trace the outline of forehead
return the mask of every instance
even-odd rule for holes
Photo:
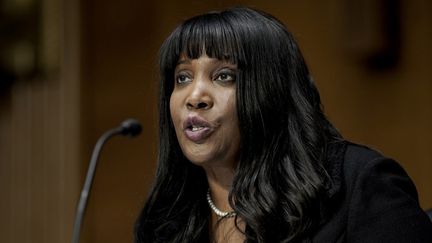
[[[207,56],[205,53],[197,58],[190,58],[186,56],[188,55],[181,55],[178,60],[176,64],[175,71],[186,66],[194,66],[194,68],[203,68],[212,67],[225,66],[231,68],[237,69],[237,65],[230,60],[223,60],[216,58]]]

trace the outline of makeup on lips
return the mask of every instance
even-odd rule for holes
[[[205,139],[209,137],[214,130],[214,127],[207,121],[203,118],[197,115],[193,115],[195,116],[189,116],[185,121],[183,126],[184,128],[184,132],[187,138],[192,141],[196,143],[198,143]]]

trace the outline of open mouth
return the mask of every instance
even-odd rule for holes
[[[192,141],[197,143],[202,141],[210,136],[213,131],[213,129],[210,123],[203,118],[202,118],[198,116],[189,116],[184,123],[184,128],[185,126],[184,132],[187,138]]]

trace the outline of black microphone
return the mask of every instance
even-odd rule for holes
[[[108,139],[116,135],[120,134],[125,136],[134,137],[140,134],[142,130],[141,124],[135,119],[128,119],[123,121],[119,127],[109,130],[102,135],[97,142],[93,151],[83,188],[81,192],[81,196],[78,205],[76,213],[73,232],[72,239],[72,243],[77,243],[79,242],[81,226],[91,187],[93,180],[96,167],[100,152],[103,146]]]
[[[136,136],[140,134],[142,130],[141,124],[135,119],[131,119],[133,118],[125,120],[121,124],[121,129],[122,127],[121,133],[122,135],[132,137]]]

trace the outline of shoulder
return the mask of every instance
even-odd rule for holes
[[[368,161],[373,160],[377,158],[384,157],[381,153],[367,146],[353,143],[351,142],[344,142],[347,144],[344,156],[344,158],[346,162],[363,161]]]
[[[397,162],[366,146],[351,143],[347,143],[342,163],[343,171],[344,190],[348,205],[347,218],[347,237],[353,239],[361,238],[363,242],[427,242],[432,241],[432,224],[419,206],[416,189],[413,183],[405,171]],[[350,240],[350,242],[355,242],[355,240]]]
[[[362,197],[370,194],[371,195],[378,196],[370,202],[386,204],[386,200],[382,202],[379,200],[390,192],[392,192],[391,196],[403,196],[403,199],[412,201],[413,203],[418,204],[418,195],[414,184],[406,172],[400,164],[394,160],[383,155],[379,152],[366,146],[352,143],[347,143],[342,164],[344,186],[346,191],[353,200],[360,192]],[[392,197],[392,199],[397,199],[397,197]]]
[[[342,165],[343,176],[346,186],[354,186],[353,184],[357,183],[361,179],[365,179],[362,177],[367,177],[374,176],[374,174],[369,174],[375,170],[379,170],[384,174],[380,176],[385,176],[386,172],[392,171],[402,175],[408,177],[408,176],[401,166],[394,160],[383,155],[379,152],[364,145],[347,142],[343,157]]]
[[[364,145],[357,144],[350,142],[346,142],[346,148],[344,152],[344,170],[357,169],[359,169],[365,167],[369,163],[372,161],[386,159],[386,157],[376,150]]]
[[[327,147],[327,151],[325,168],[330,176],[331,182],[328,192],[329,196],[332,197],[336,196],[347,189],[351,191],[353,186],[359,177],[364,171],[368,170],[368,166],[370,166],[374,163],[379,163],[387,159],[381,154],[381,153],[366,146],[346,141],[337,141],[329,144]]]

